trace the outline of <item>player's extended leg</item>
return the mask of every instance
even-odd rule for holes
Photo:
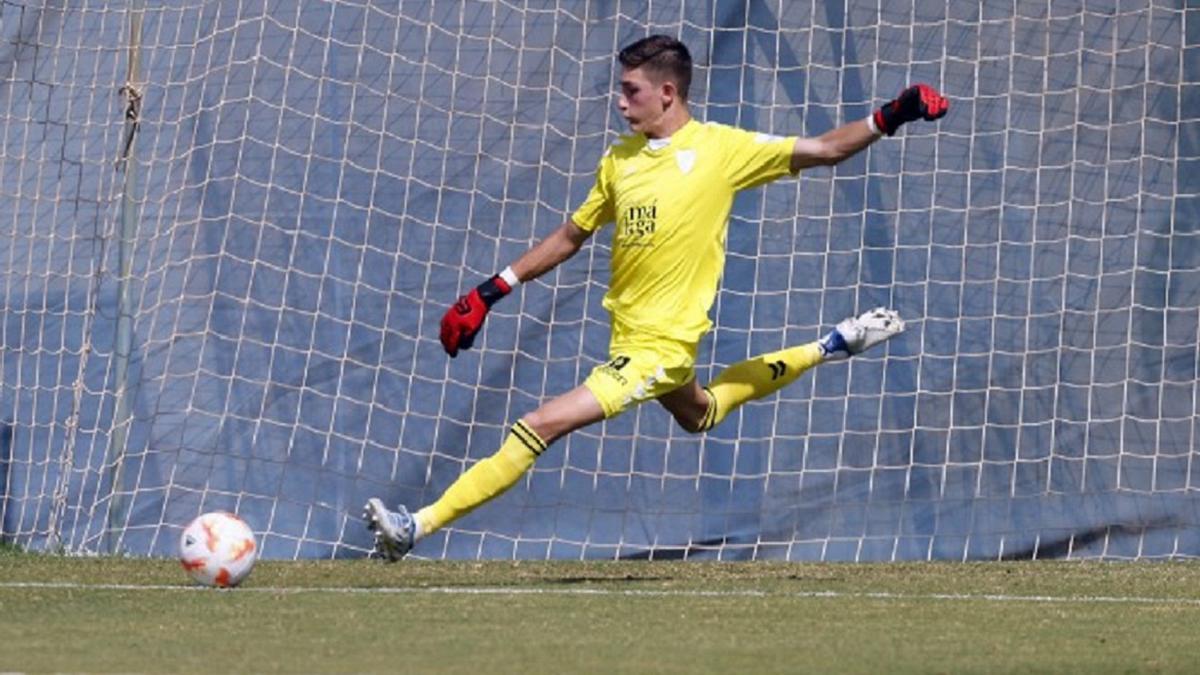
[[[367,502],[364,516],[370,529],[375,532],[377,549],[391,562],[402,558],[417,540],[459,518],[507,490],[519,480],[550,443],[569,432],[604,419],[604,411],[590,390],[582,385],[550,401],[514,424],[504,443],[496,453],[476,463],[465,472],[433,503],[411,515],[403,505],[393,511],[386,508],[381,499],[374,498]]]
[[[818,341],[762,355],[734,364],[725,370],[705,388],[693,381],[658,398],[684,428],[693,432],[706,431],[722,421],[730,412],[746,402],[767,396],[796,380],[799,376],[812,367],[828,361],[841,360],[862,352],[904,331],[904,322],[895,311],[878,307],[859,316],[845,319],[832,331]]]

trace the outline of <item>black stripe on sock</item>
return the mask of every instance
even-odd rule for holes
[[[545,450],[547,446],[534,431],[530,428],[522,421],[519,421],[512,426],[512,434],[518,438],[533,454],[540,456]]]

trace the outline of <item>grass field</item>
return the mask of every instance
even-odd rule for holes
[[[340,561],[336,562],[261,562],[243,587],[228,592],[193,588],[175,561],[37,556],[9,551],[0,554],[0,671],[362,672],[377,671],[468,673],[633,672],[872,672],[1195,672],[1200,655],[1200,563],[1023,563],[821,564],[622,562],[485,563]]]

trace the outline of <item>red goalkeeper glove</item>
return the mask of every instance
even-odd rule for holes
[[[456,303],[445,313],[441,321],[440,340],[444,349],[452,358],[457,356],[459,349],[469,349],[482,326],[489,310],[492,305],[511,291],[510,285],[499,275],[495,275],[458,299]]]
[[[917,84],[904,89],[897,98],[875,111],[873,117],[876,127],[890,137],[905,123],[921,119],[928,121],[939,119],[945,115],[949,107],[949,101],[935,89],[925,84]]]

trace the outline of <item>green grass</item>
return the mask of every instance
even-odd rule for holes
[[[593,672],[609,673],[784,672],[1192,672],[1200,649],[1200,563],[813,564],[628,562],[482,563],[408,562],[388,566],[374,561],[260,563],[244,587],[231,591],[191,590],[175,561],[21,555],[0,554],[0,663],[5,671],[336,672],[391,671],[464,673]],[[103,583],[155,588],[98,588]]]

